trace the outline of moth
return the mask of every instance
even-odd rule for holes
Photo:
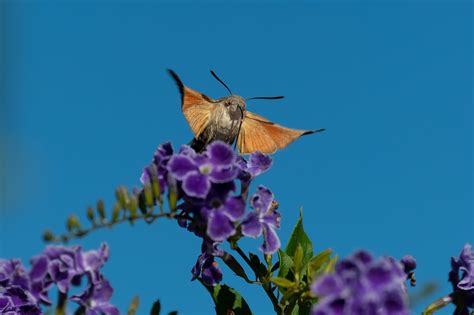
[[[224,141],[230,145],[235,144],[241,154],[248,154],[258,151],[269,154],[281,150],[300,137],[306,135],[323,131],[326,129],[312,130],[302,130],[292,129],[278,125],[261,116],[246,110],[246,101],[257,99],[280,99],[284,96],[262,97],[253,97],[245,99],[238,95],[234,95],[225,83],[211,70],[211,74],[227,89],[230,95],[215,100],[184,85],[178,75],[172,70],[167,70],[178,86],[181,96],[181,109],[195,137],[190,144],[193,149],[198,152],[203,151],[208,144],[216,140]]]

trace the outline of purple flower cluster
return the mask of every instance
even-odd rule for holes
[[[276,209],[278,204],[273,200],[273,194],[266,187],[260,187],[256,193],[251,199],[251,205],[256,212],[245,214],[246,202],[250,184],[255,177],[269,169],[272,163],[271,158],[258,152],[249,156],[248,161],[236,154],[229,145],[219,141],[215,141],[208,146],[205,152],[197,153],[188,146],[183,145],[178,153],[174,153],[170,144],[166,143],[160,146],[156,152],[152,163],[145,168],[141,178],[142,184],[149,184],[155,175],[158,179],[163,193],[172,187],[178,194],[179,206],[178,223],[199,237],[203,239],[202,252],[192,271],[194,280],[199,277],[207,284],[214,285],[221,281],[222,274],[214,258],[224,255],[223,251],[219,249],[219,244],[231,237],[237,237],[246,236],[256,238],[263,234],[264,238],[264,244],[260,249],[266,253],[274,253],[280,246],[280,242],[275,230],[279,227],[280,215]],[[240,184],[240,193],[236,192]]]
[[[112,293],[112,289],[100,270],[107,260],[109,255],[109,250],[107,244],[102,244],[99,250],[83,252],[80,246],[67,247],[61,246],[48,246],[43,253],[30,259],[31,268],[28,272],[18,260],[0,260],[0,313],[23,314],[41,314],[40,305],[51,305],[52,303],[48,296],[48,291],[55,285],[60,293],[67,294],[71,286],[79,286],[82,278],[87,278],[87,284],[84,292],[70,298],[85,309],[87,315],[105,314],[119,314],[118,310],[109,303]]]
[[[415,260],[410,256],[406,256],[399,262],[389,257],[382,257],[375,260],[368,252],[360,251],[337,263],[334,273],[324,275],[313,283],[311,287],[312,292],[319,297],[319,302],[312,308],[311,315],[358,315],[369,314],[392,315],[409,315],[405,282],[408,274],[405,270],[411,273],[416,266]]]
[[[469,308],[474,308],[474,253],[470,244],[466,244],[461,252],[459,258],[452,257],[451,262],[451,271],[449,274],[449,280],[453,286],[454,302],[457,306],[457,314],[469,314]]]

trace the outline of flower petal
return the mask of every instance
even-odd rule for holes
[[[235,167],[220,167],[216,166],[212,168],[212,170],[209,175],[210,178],[213,183],[224,183],[229,182],[233,180],[238,176],[239,170]]]
[[[272,254],[278,250],[281,246],[281,243],[279,238],[276,232],[273,228],[266,224],[263,224],[264,228],[263,232],[264,236],[264,242],[260,249],[261,250],[266,254]]]
[[[403,257],[400,262],[401,262],[404,268],[404,272],[408,275],[408,274],[416,269],[416,261],[412,256],[408,255],[407,255]]]
[[[31,260],[32,267],[29,273],[31,281],[39,280],[47,274],[48,261],[47,257],[43,255],[35,257]]]
[[[225,202],[225,203],[222,208],[222,211],[226,214],[228,218],[234,222],[239,220],[243,217],[245,210],[245,203],[241,196],[235,196],[228,198]]]
[[[213,261],[211,262],[213,263],[205,263],[202,269],[202,280],[208,285],[214,286],[222,281],[223,275],[221,270],[219,267],[217,262]]]
[[[212,240],[218,241],[222,241],[226,240],[229,236],[233,235],[236,231],[234,226],[227,216],[220,211],[214,210],[209,219],[207,229],[207,233]]]
[[[378,262],[372,266],[371,265],[367,271],[367,279],[369,283],[373,289],[377,289],[388,286],[392,282],[392,278],[393,272],[390,264],[384,260]]]
[[[272,164],[272,159],[269,155],[265,155],[260,152],[255,152],[250,155],[250,159],[247,163],[247,170],[252,176],[253,177],[257,176],[264,172],[270,168]]]
[[[194,162],[190,157],[182,155],[176,155],[171,158],[167,165],[167,168],[172,175],[178,180],[183,180],[186,175],[191,172],[198,169]]]
[[[211,162],[216,165],[223,166],[230,166],[236,161],[236,156],[234,152],[231,147],[227,144],[221,141],[213,141],[207,148],[207,154]]]
[[[269,210],[272,203],[273,199],[274,198],[272,193],[269,189],[262,185],[257,188],[257,192],[252,196],[251,203],[252,207],[258,212],[266,213]]]
[[[327,274],[322,276],[315,282],[311,286],[311,291],[315,294],[319,296],[323,296],[339,294],[343,289],[343,285],[339,279],[335,274]]]
[[[248,214],[245,220],[243,221],[241,226],[242,230],[242,234],[249,237],[256,238],[260,236],[262,232],[263,226],[259,219],[257,213],[253,212]]]
[[[207,177],[208,176],[203,175],[196,171],[192,171],[187,174],[183,180],[183,184],[182,187],[185,193],[190,197],[205,198],[209,192],[211,185]]]

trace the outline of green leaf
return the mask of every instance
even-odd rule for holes
[[[301,245],[303,252],[303,257],[302,264],[305,265],[312,258],[313,254],[313,249],[311,241],[305,232],[303,226],[303,222],[302,211],[300,211],[300,216],[295,226],[294,227],[287,245],[285,251],[288,256],[294,258],[298,245]]]
[[[271,271],[272,273],[276,271],[278,268],[279,270],[280,264],[280,262],[278,261],[272,266]]]
[[[333,272],[338,259],[338,256],[334,256],[336,257],[331,258],[328,263],[324,269],[324,273],[326,273]]]
[[[293,309],[291,313],[291,315],[300,315],[299,306],[300,305],[296,304]]]
[[[135,296],[132,300],[128,308],[128,315],[135,315],[139,306],[139,297],[137,296]]]
[[[289,288],[295,286],[295,283],[285,278],[279,277],[276,277],[271,279],[271,281],[275,284],[280,287],[287,288]]]
[[[161,310],[161,304],[159,300],[156,300],[153,305],[150,311],[150,315],[159,315]]]
[[[210,286],[207,285],[199,279],[201,283],[210,293],[215,305],[216,314],[228,314],[231,312],[236,315],[246,315],[253,314],[251,311],[249,306],[242,296],[234,289],[226,285],[222,285]]]
[[[332,253],[332,249],[327,249],[314,256],[308,263],[308,275],[310,278],[310,280],[312,280],[317,272],[330,261],[330,257]]]
[[[297,308],[299,312],[295,313],[294,312],[291,314],[300,315],[309,315],[311,311],[312,305],[313,304],[309,301],[298,301],[297,307],[295,307],[295,309]]]
[[[265,265],[262,263],[257,255],[250,252],[249,255],[250,260],[252,269],[257,271],[257,277],[265,277],[267,273],[267,269]]]
[[[299,243],[298,245],[293,259],[294,267],[295,274],[299,274],[303,265],[303,255],[304,255],[302,246]]]
[[[288,278],[288,274],[293,266],[293,261],[291,257],[286,254],[287,253],[279,249],[278,253],[279,257],[279,264],[280,266],[278,276],[281,277],[289,279]]]
[[[229,253],[225,253],[221,258],[224,263],[233,271],[236,272],[234,273],[247,281],[247,282],[251,282],[251,281],[246,274],[245,271],[238,261],[230,254]]]

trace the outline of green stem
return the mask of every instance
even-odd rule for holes
[[[271,301],[275,311],[277,315],[283,315],[282,310],[278,302],[278,300],[272,291],[270,282],[266,278],[258,276],[258,270],[257,270],[253,267],[251,262],[249,258],[247,256],[237,244],[234,244],[233,248],[243,259],[249,266],[253,271],[258,279],[261,283],[262,287],[267,295]]]
[[[63,293],[59,291],[58,292],[58,299],[56,308],[55,313],[55,315],[65,315],[66,313],[67,295],[67,293]]]
[[[81,238],[87,235],[96,230],[106,228],[110,228],[121,223],[133,221],[142,220],[149,224],[153,223],[156,219],[163,218],[173,219],[176,215],[175,211],[167,213],[166,212],[162,213],[152,214],[153,213],[140,214],[134,217],[133,219],[127,216],[125,216],[114,221],[106,221],[93,225],[86,229],[75,230],[65,234],[58,236],[54,237],[47,241],[55,243],[62,243],[74,238]]]
[[[449,304],[453,301],[453,297],[452,294],[451,294],[437,300],[432,303],[422,311],[422,315],[430,315]]]

